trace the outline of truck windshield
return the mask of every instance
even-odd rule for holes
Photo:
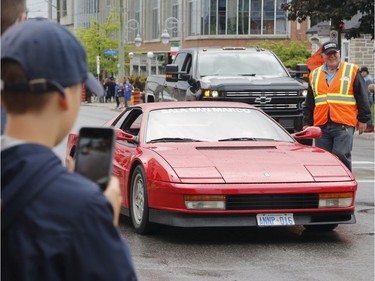
[[[257,52],[249,53],[242,52],[228,53],[222,52],[220,53],[203,53],[199,54],[198,63],[198,76],[202,77],[205,76],[235,76],[239,75],[244,76],[275,76],[279,77],[288,75],[283,67],[273,54],[261,52],[262,53]]]

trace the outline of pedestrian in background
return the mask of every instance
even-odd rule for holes
[[[364,66],[360,69],[361,74],[363,77],[364,78],[367,89],[368,89],[369,86],[370,85],[374,83],[374,79],[373,78],[369,73],[368,67]],[[374,132],[373,121],[372,117],[371,115],[371,119],[368,121],[366,130],[364,131],[367,132]],[[370,108],[373,102],[373,94],[368,90],[368,95],[370,106]]]
[[[119,95],[119,91],[118,93],[120,85],[118,80],[116,78],[115,83],[115,97],[116,105],[115,110],[118,110],[120,106]]]
[[[1,210],[2,214],[1,231],[1,280],[12,281],[36,281],[67,280],[71,281],[112,280],[137,280],[129,251],[117,228],[121,203],[121,195],[118,179],[113,176],[104,194],[97,184],[76,173],[67,170],[51,149],[62,141],[70,131],[77,118],[81,102],[82,82],[97,95],[104,95],[102,86],[88,70],[86,56],[84,48],[71,32],[63,26],[41,19],[34,19],[12,26],[1,37],[1,76],[2,80],[1,101],[7,111],[7,122],[4,134],[1,138]]]
[[[122,83],[119,83],[118,91],[119,101],[119,110],[123,110],[125,108],[124,95],[124,87]]]
[[[124,90],[125,102],[125,106],[127,109],[130,105],[130,102],[132,94],[133,88],[131,83],[130,82],[129,78],[125,78],[124,81]]]
[[[114,99],[115,93],[115,80],[113,76],[107,80],[106,86],[107,90],[107,94],[105,100],[106,104],[108,102],[110,102]]]
[[[1,34],[12,25],[24,21],[27,17],[26,0],[1,0]],[[0,108],[1,118],[0,127],[1,134],[3,134],[5,126],[6,120],[6,112],[2,105]]]
[[[347,167],[350,171],[352,169],[351,160],[351,153],[355,128],[357,128],[360,135],[364,132],[371,114],[367,94],[367,88],[357,65],[344,62],[340,62],[340,50],[336,42],[327,42],[322,45],[322,56],[324,61],[323,65],[315,69],[310,73],[309,82],[309,87],[304,106],[304,128],[312,125],[321,127],[322,131],[322,137],[315,140],[315,145],[336,155]]]

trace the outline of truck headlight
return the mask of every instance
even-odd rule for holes
[[[205,90],[204,93],[204,97],[208,97],[215,98],[219,97],[219,92],[215,90]]]
[[[308,90],[307,92],[307,90],[303,90],[302,92],[302,96],[306,97],[307,95]]]

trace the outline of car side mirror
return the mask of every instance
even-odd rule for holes
[[[116,136],[116,140],[127,141],[132,143],[136,143],[137,141],[137,137],[128,133],[127,133],[122,130],[118,128],[114,128],[115,130]]]
[[[311,127],[307,127],[305,130],[292,134],[292,135],[298,142],[298,140],[307,139],[313,139],[320,138],[322,134],[322,131],[320,127],[313,126],[309,126]]]

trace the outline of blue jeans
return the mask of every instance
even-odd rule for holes
[[[322,130],[322,134],[321,138],[315,140],[315,146],[321,148],[334,154],[344,163],[349,170],[352,170],[351,159],[351,152],[353,144],[353,137],[355,128],[351,126],[340,124],[332,122],[329,122],[323,126],[320,126]]]

